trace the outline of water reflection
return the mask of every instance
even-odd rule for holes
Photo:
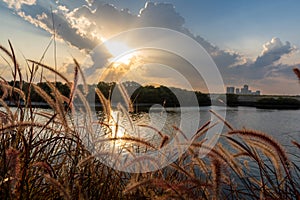
[[[239,129],[243,127],[262,131],[273,137],[285,147],[293,160],[298,162],[296,155],[299,149],[291,144],[291,140],[300,141],[300,124],[299,122],[300,110],[279,110],[259,109],[248,107],[221,107],[215,106],[213,107],[200,107],[200,120],[199,127],[206,123],[210,118],[209,109],[215,110],[218,113],[226,110],[226,120],[235,128]],[[162,112],[159,108],[156,110],[152,110],[151,114],[144,112],[130,114],[131,122],[126,115],[114,113],[112,114],[115,121],[122,121],[123,126],[117,127],[111,126],[112,132],[116,132],[118,133],[112,137],[133,136],[138,137],[157,146],[160,144],[161,138],[156,131],[141,125],[146,125],[154,127],[170,137],[170,138],[174,137],[174,126],[180,127],[180,112],[175,109],[167,109]],[[107,138],[112,136],[104,132],[107,132],[102,130],[109,127],[97,124],[96,124],[97,128],[94,129],[99,137]],[[86,122],[86,114],[78,112],[77,118],[72,121],[83,126]],[[193,108],[187,108],[184,111],[190,122],[193,123]],[[36,115],[36,120],[45,124],[49,119],[39,115]],[[36,109],[36,112],[48,113],[53,114],[52,109]],[[103,121],[104,116],[102,112],[97,112],[98,120]],[[122,141],[123,142],[116,145],[120,146],[129,146],[129,142]],[[5,112],[5,108],[0,108],[0,110]],[[228,130],[224,127],[223,132],[224,133]],[[13,112],[15,108],[11,108]]]

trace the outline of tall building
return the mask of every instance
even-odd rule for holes
[[[227,87],[227,94],[234,94],[235,88],[233,87]]]
[[[236,88],[235,90],[235,87],[227,87],[227,94],[236,94],[251,95],[259,95],[262,93],[259,90],[255,91],[249,90],[249,86],[246,84],[242,87],[244,88]]]
[[[260,91],[258,89],[255,93],[255,95],[260,95]]]
[[[248,91],[244,88],[241,88],[241,94],[247,94]]]
[[[241,94],[251,94],[251,90],[249,90],[249,86],[248,85],[244,85],[243,89],[242,87],[241,90]]]

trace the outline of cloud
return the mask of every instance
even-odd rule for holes
[[[60,5],[56,7],[58,8],[57,9],[63,12],[69,12],[69,10],[66,6]]]
[[[73,21],[77,23],[77,26],[74,22],[73,26],[82,32],[90,32],[93,30],[83,31],[87,29],[98,29],[94,32],[100,33],[104,37],[110,37],[110,36],[132,28],[149,27],[160,27],[172,29],[183,33],[191,37],[204,47],[206,50],[212,57],[221,71],[228,66],[236,65],[242,62],[243,58],[236,52],[222,50],[212,44],[200,36],[196,36],[189,31],[184,25],[185,20],[175,9],[174,5],[167,3],[155,3],[149,2],[140,10],[139,15],[133,15],[126,9],[120,10],[112,5],[99,3],[94,3],[94,11],[90,7],[85,5],[77,9],[70,13],[69,18]],[[86,18],[92,22],[90,27],[79,26],[79,24],[82,17]]]
[[[81,18],[85,18],[91,21],[91,25],[94,25],[94,29],[104,37],[107,38],[111,36],[126,30],[136,27],[137,23],[137,16],[133,15],[127,10],[119,10],[112,5],[108,4],[97,3],[99,4],[95,4],[96,8],[95,10],[91,10],[91,8],[85,5],[79,8],[73,10],[67,17],[72,21],[76,21]],[[84,31],[78,27],[77,27],[79,31]],[[73,23],[73,26],[76,25],[76,23]],[[90,26],[85,28],[91,28]]]
[[[57,36],[66,41],[70,44],[80,49],[91,50],[102,40],[116,34],[133,28],[148,27],[162,27],[172,29],[188,35],[193,38],[205,48],[215,61],[220,68],[236,64],[240,62],[240,55],[235,52],[224,51],[213,45],[200,36],[194,36],[184,25],[185,20],[175,9],[174,5],[167,3],[154,3],[150,2],[146,3],[144,8],[141,9],[138,15],[134,15],[127,9],[118,9],[112,5],[94,1],[87,1],[89,5],[83,5],[80,7],[71,10],[65,5],[60,5],[58,1],[57,9],[54,9],[54,19],[56,26],[56,30]],[[53,24],[50,10],[38,3],[34,8],[29,6],[24,8],[19,13],[20,16],[31,23],[51,33]]]
[[[14,9],[19,10],[22,6],[23,4],[28,5],[34,5],[36,2],[36,0],[2,0],[11,8],[16,8]]]
[[[53,9],[53,20],[52,15],[51,11],[43,5],[38,4],[34,6],[35,10],[30,6],[25,6],[16,13],[25,20],[40,28],[44,29],[46,31],[51,34],[53,34],[53,21],[55,25],[56,37],[63,40],[71,45],[76,47],[80,49],[87,49],[85,50],[91,49],[99,42],[96,38],[88,37],[84,35],[80,34],[77,28],[72,26],[72,23],[68,20],[67,16],[68,12],[67,13],[67,8],[59,6],[59,10]]]
[[[100,67],[91,64],[99,63],[104,67],[111,56],[103,44],[99,49],[94,49],[100,42],[114,35],[133,28],[150,27],[160,27],[172,29],[188,35],[198,42],[209,54],[215,62],[224,78],[226,83],[232,83],[244,81],[256,80],[264,78],[276,77],[280,76],[291,77],[293,66],[281,64],[280,60],[284,57],[294,53],[296,49],[290,42],[283,42],[278,38],[274,38],[262,45],[262,52],[253,60],[248,59],[239,53],[229,50],[224,50],[215,45],[198,35],[193,34],[190,30],[185,27],[185,19],[178,13],[173,5],[168,3],[159,3],[147,2],[137,15],[132,13],[127,9],[118,9],[113,5],[91,0],[85,0],[85,5],[76,6],[76,8],[69,6],[66,2],[62,5],[61,1],[57,1],[53,10],[57,37],[65,41],[71,45],[84,50],[90,53],[91,58],[87,72],[91,75],[95,69]],[[27,0],[19,1],[14,0],[12,1],[4,0],[8,6],[17,10],[18,15],[33,24],[51,33],[53,32],[53,24],[51,11],[44,1]],[[192,76],[190,72],[186,73]]]
[[[86,0],[86,1],[90,7],[93,3],[95,1],[93,0]]]
[[[174,30],[181,31],[182,31],[185,21],[183,17],[178,13],[175,11],[175,7],[171,4],[167,3],[160,3],[146,2],[145,7],[141,9],[138,17],[140,22],[139,26],[143,27],[144,26],[148,26],[169,28]]]
[[[47,32],[51,32],[51,29],[47,27],[47,25],[46,24],[41,21],[44,20],[49,17],[44,13],[43,13],[40,15],[36,15],[36,18],[31,17],[33,16],[28,15],[23,11],[18,11],[17,14],[25,20],[34,25],[37,27],[39,27],[47,31]]]
[[[140,10],[139,15],[131,14],[128,9],[118,9],[112,5],[94,2],[92,7],[83,4],[82,7],[75,9],[66,16],[71,23],[71,27],[77,30],[78,33],[89,38],[91,37],[86,34],[94,32],[94,36],[98,34],[97,38],[101,40],[101,36],[108,38],[123,31],[125,31],[133,28],[148,27],[162,27],[172,29],[181,32],[190,36],[202,45],[206,49],[216,62],[218,66],[222,67],[236,64],[240,62],[241,56],[235,52],[224,51],[213,45],[200,36],[194,36],[189,30],[184,27],[184,18],[177,12],[172,4],[166,3],[155,3],[149,2],[145,4],[145,7]],[[94,10],[91,8],[95,6]]]
[[[272,38],[272,40],[263,45],[263,51],[261,56],[258,56],[254,64],[257,67],[262,67],[266,66],[271,65],[275,62],[280,60],[282,56],[287,55],[293,52],[296,48],[292,46],[291,46],[290,42],[286,42],[284,45],[279,38]]]
[[[284,64],[286,65],[280,63],[280,59],[291,54],[295,52],[296,48],[290,44],[291,43],[286,41],[284,45],[279,38],[272,38],[270,41],[262,45],[263,49],[261,55],[257,56],[256,60],[248,60],[242,64],[241,64],[228,68],[222,72],[225,74],[225,77],[231,77],[230,81],[235,80],[241,80],[241,78],[248,80],[256,80],[269,77],[276,77],[281,76],[286,77],[290,77],[292,73],[292,68],[295,66]]]

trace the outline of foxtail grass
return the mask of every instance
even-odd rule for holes
[[[74,72],[72,81],[68,80],[63,74],[40,61],[28,60],[28,69],[26,78],[27,86],[25,94],[24,89],[22,72],[11,43],[8,48],[0,46],[1,55],[5,63],[10,66],[12,86],[2,76],[0,83],[1,96],[0,103],[3,108],[0,114],[1,121],[0,128],[0,199],[150,199],[299,199],[300,181],[300,167],[291,161],[285,148],[277,141],[269,135],[256,130],[242,129],[237,129],[214,111],[211,112],[228,128],[228,132],[221,135],[219,142],[212,148],[206,144],[205,133],[216,124],[207,122],[195,132],[190,145],[184,153],[175,161],[169,165],[152,172],[132,174],[116,170],[102,163],[107,158],[115,158],[117,163],[120,155],[113,154],[109,150],[93,154],[84,141],[83,135],[92,136],[90,140],[104,145],[108,143],[122,141],[142,148],[146,151],[154,151],[162,149],[171,142],[179,139],[172,137],[160,130],[148,125],[139,125],[153,131],[158,137],[159,142],[148,141],[128,135],[120,136],[113,132],[122,127],[116,118],[111,124],[111,112],[110,99],[105,97],[99,89],[94,90],[103,107],[104,121],[94,121],[88,99],[88,87],[79,62],[74,58]],[[66,84],[70,92],[66,95],[59,91],[56,84],[41,76],[48,86],[51,92],[47,92],[34,81],[42,69],[46,70],[55,75]],[[160,166],[160,158],[156,158],[144,156],[137,157],[134,150],[130,146],[120,145],[133,159],[123,163],[125,168],[148,159],[154,165]],[[31,101],[31,91],[35,91],[51,108],[47,111],[34,108]],[[132,110],[132,103],[124,87],[120,86],[121,95],[125,98],[127,109],[119,106],[125,117],[130,118]],[[81,115],[86,117],[80,125],[76,126],[69,112]],[[172,127],[184,141],[182,145],[188,144],[188,133],[184,133],[179,127]],[[82,108],[74,109],[74,98],[83,104]],[[5,99],[10,99],[15,102],[16,108],[9,107]],[[80,77],[83,82],[83,90],[77,89]],[[293,145],[300,151],[299,141],[292,141]],[[96,138],[97,134],[113,137]],[[207,153],[206,158],[198,157],[203,152]],[[129,121],[129,126],[134,129],[133,121]]]

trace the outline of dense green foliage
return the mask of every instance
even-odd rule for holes
[[[300,108],[300,101],[299,101],[296,99],[290,98],[286,98],[281,97],[277,98],[263,98],[257,101],[256,106],[260,108],[269,108],[286,109],[295,109]]]
[[[155,104],[159,104],[168,107],[191,106],[207,106],[211,105],[210,99],[208,95],[200,92],[194,92],[181,89],[177,88],[170,88],[163,86],[156,87],[147,85],[148,86],[142,86],[136,83],[132,82],[127,82],[123,84],[125,89],[130,97],[131,101],[136,105],[142,105],[149,106]],[[121,94],[119,87],[117,87],[116,83],[108,83],[100,82],[97,86],[106,98],[111,98],[113,102],[123,102],[124,100]],[[193,95],[197,100],[194,102],[192,99]],[[180,101],[177,97],[181,98]],[[98,98],[97,102],[100,102]]]

